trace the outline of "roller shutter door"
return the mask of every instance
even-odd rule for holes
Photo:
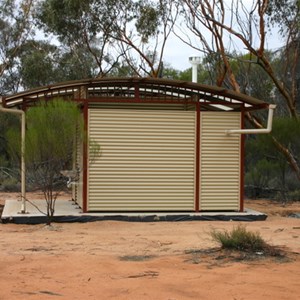
[[[225,134],[225,129],[240,129],[241,120],[241,116],[239,112],[201,112],[200,155],[200,210],[239,210],[240,200],[240,135],[235,135],[229,136]]]
[[[194,210],[195,146],[195,111],[127,109],[94,109],[89,109],[89,137],[100,143],[101,153],[99,157],[89,165],[88,174],[88,211],[189,211]]]

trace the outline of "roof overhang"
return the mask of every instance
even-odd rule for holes
[[[199,104],[203,109],[208,110],[238,111],[242,110],[247,111],[267,108],[269,104],[260,100],[244,94],[235,92],[222,87],[213,86],[183,81],[152,78],[140,78],[136,77],[128,78],[117,78],[107,77],[103,78],[87,79],[74,81],[64,82],[37,88],[0,98],[0,105],[7,108],[14,108],[16,107],[24,109],[33,105],[42,100],[48,100],[59,97],[71,99],[77,101],[99,101],[120,102],[137,101],[147,103],[163,102],[170,103],[184,103]]]

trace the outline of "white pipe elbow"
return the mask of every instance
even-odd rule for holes
[[[261,134],[270,133],[272,130],[273,116],[276,105],[272,104],[270,104],[269,107],[268,117],[267,126],[266,128],[252,129],[237,129],[225,130],[225,132],[227,135],[236,134]]]

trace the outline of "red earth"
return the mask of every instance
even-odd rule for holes
[[[55,224],[51,226],[37,225],[0,224],[0,267],[1,271],[0,288],[0,299],[161,299],[170,300],[193,299],[233,299],[240,300],[281,299],[299,299],[300,265],[300,219],[286,217],[292,212],[300,212],[300,201],[282,207],[280,203],[276,203],[266,200],[247,200],[245,206],[268,214],[267,221],[243,222],[248,230],[258,232],[269,244],[280,247],[285,254],[267,258],[261,252],[252,257],[221,251],[218,244],[211,238],[210,231],[215,230],[231,230],[239,222],[203,221],[179,222],[151,222],[147,223],[111,221],[102,221],[87,223],[71,223]],[[0,205],[6,200],[17,198],[17,194],[0,193]],[[33,199],[41,196],[36,194],[28,194]]]

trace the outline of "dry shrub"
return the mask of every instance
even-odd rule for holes
[[[263,251],[268,248],[269,248],[268,244],[264,241],[259,232],[255,232],[247,231],[245,226],[239,225],[235,227],[230,231],[221,231],[213,230],[211,233],[212,238],[221,245],[223,249],[230,249],[242,251],[251,252]]]

